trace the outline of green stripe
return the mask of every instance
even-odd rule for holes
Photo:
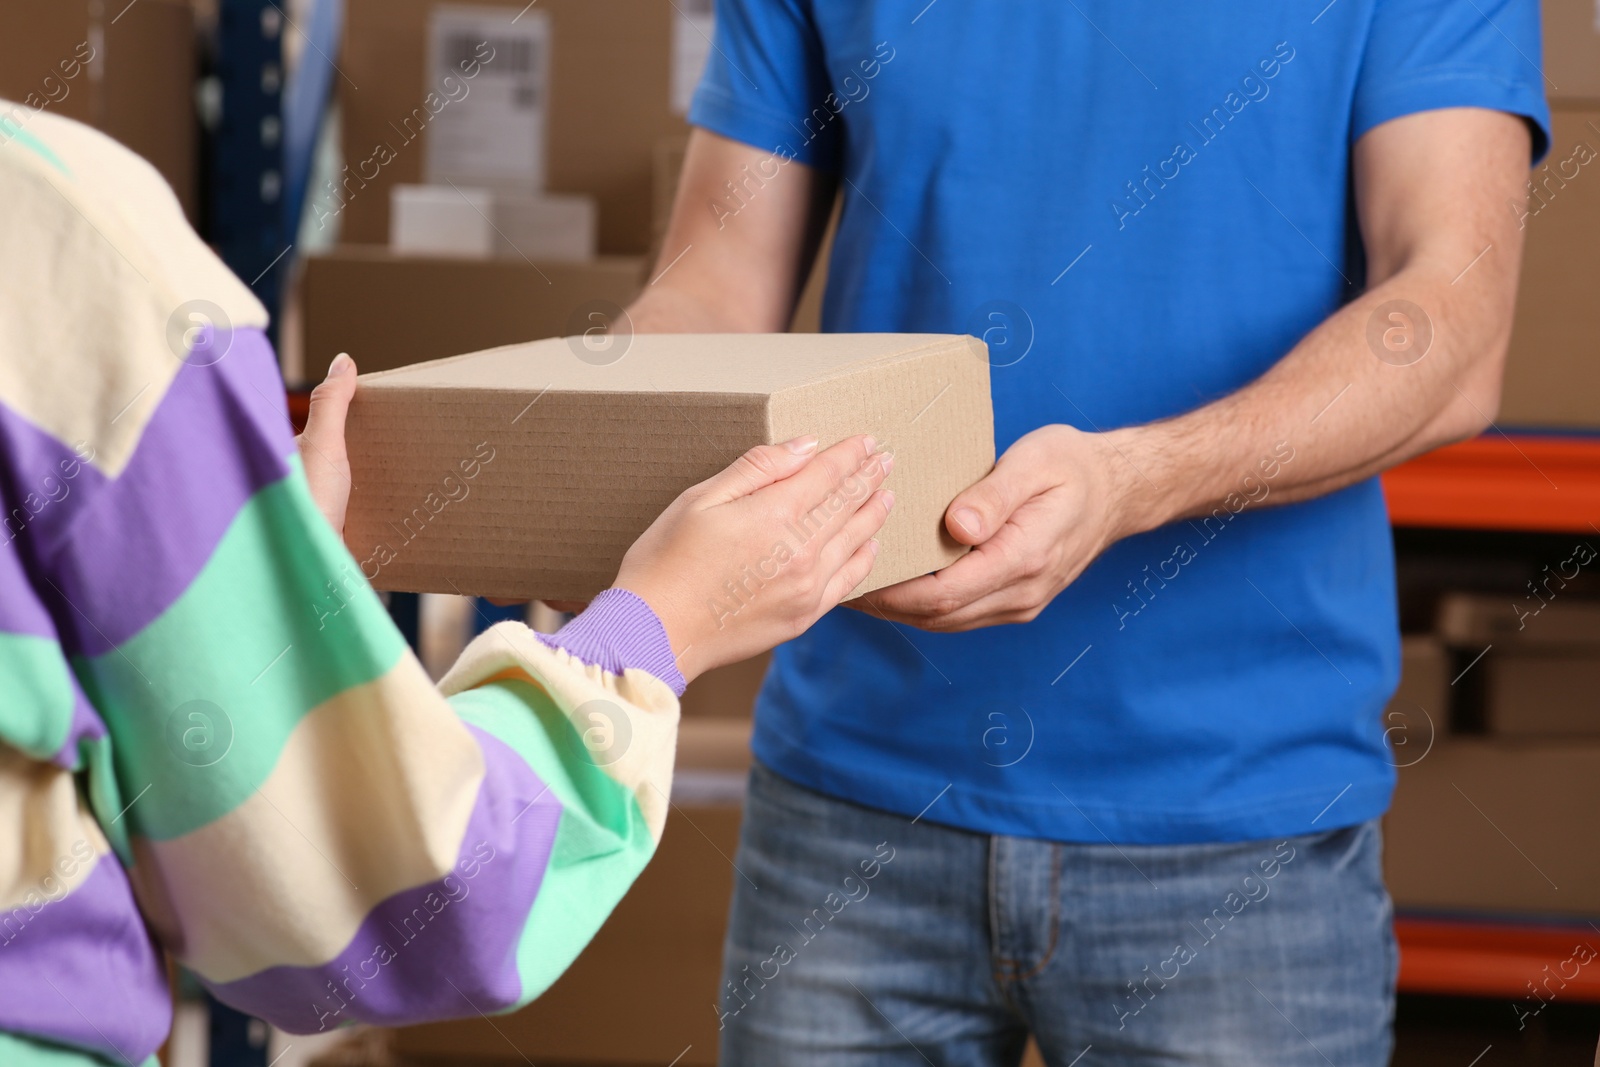
[[[106,1067],[115,1063],[119,1067],[126,1067],[126,1061],[113,1061],[90,1053],[5,1032],[0,1032],[0,1063],[10,1067]],[[140,1067],[159,1067],[157,1056],[151,1055]]]
[[[517,960],[522,987],[520,1005],[543,993],[583,950],[654,854],[655,843],[634,795],[593,762],[589,751],[571,722],[545,693],[523,682],[498,682],[451,697],[451,703],[463,720],[512,747],[564,806],[549,864],[519,942]]]
[[[50,146],[28,131],[10,115],[0,116],[0,147],[7,143],[14,141],[31,150],[64,175],[70,175],[70,170]]]
[[[131,806],[123,820],[132,832],[162,841],[209,824],[247,799],[271,773],[289,736],[309,711],[347,689],[372,681],[393,667],[406,652],[405,644],[348,552],[316,509],[296,460],[290,476],[260,490],[243,506],[200,573],[169,609],[124,645],[96,657],[74,657],[73,669],[110,730],[120,793]]]
[[[0,741],[38,759],[48,759],[61,749],[69,734],[74,706],[74,695],[67,663],[56,640],[35,635],[0,633],[0,685],[6,697],[0,701]]]

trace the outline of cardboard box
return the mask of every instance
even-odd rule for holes
[[[943,335],[716,335],[609,336],[606,348],[588,348],[584,336],[511,346],[364,377],[349,416],[353,490],[345,535],[368,577],[381,589],[545,599],[587,599],[611,585],[624,552],[681,491],[723,469],[749,447],[814,433],[827,445],[856,433],[873,433],[897,455],[890,481],[898,503],[879,537],[883,549],[863,592],[944,567],[964,550],[945,533],[942,516],[951,499],[990,471],[994,459],[987,359],[974,338]],[[815,528],[804,523],[773,531],[774,551],[761,559],[728,560],[729,610],[735,610]]]
[[[1433,635],[1407,635],[1402,640],[1401,678],[1397,690],[1387,706],[1384,717],[1384,728],[1389,737],[1395,761],[1403,765],[1420,758],[1430,739],[1445,731],[1449,722],[1449,655],[1443,642]]]
[[[551,67],[544,171],[547,191],[594,196],[599,206],[599,247],[603,254],[643,255],[649,248],[653,146],[664,135],[687,133],[683,117],[672,108],[674,22],[681,16],[671,0],[541,0],[536,9],[550,17]],[[344,155],[352,165],[371,158],[377,145],[388,145],[395,155],[347,201],[342,217],[342,241],[381,244],[388,234],[389,187],[394,184],[421,181],[428,130],[409,142],[393,127],[422,104],[428,92],[428,26],[433,0],[349,0],[340,66],[361,91],[356,92],[341,78]],[[507,24],[528,6],[525,0],[485,0],[477,5],[502,9]]]
[[[1506,426],[1600,428],[1600,361],[1594,358],[1596,336],[1600,336],[1600,302],[1594,298],[1593,279],[1600,276],[1600,109],[1557,109],[1553,113],[1554,142],[1548,161],[1531,175],[1525,250],[1515,318],[1498,421]]]
[[[643,260],[623,257],[603,258],[590,263],[528,263],[519,258],[476,261],[458,259],[398,256],[381,247],[341,248],[307,259],[302,286],[306,380],[321,381],[334,355],[348,350],[363,371],[384,370],[493,346],[566,334],[584,327],[583,309],[599,302],[624,307],[642,287]]]
[[[1600,744],[1589,742],[1521,742],[1481,739],[1442,739],[1425,759],[1400,771],[1398,787],[1386,823],[1385,867],[1390,892],[1398,906],[1409,909],[1600,917],[1600,850],[1592,846],[1595,812],[1600,810]]]
[[[46,3],[0,3],[0,98],[17,103],[19,120],[25,125],[28,109],[40,107],[99,128],[151,162],[170,184],[191,221],[196,218],[198,175],[198,122],[193,101],[197,67],[195,15],[189,0],[145,0],[128,7],[78,0],[50,0]]]
[[[751,659],[707,672],[688,686],[680,701],[680,709],[683,716],[696,720],[749,721],[753,715],[755,703],[770,664],[770,654],[763,654]]]
[[[395,1030],[392,1048],[404,1058],[454,1063],[473,1059],[527,1061],[540,1064],[675,1064],[679,1067],[714,1067],[717,1061],[717,1014],[722,944],[733,887],[741,810],[736,798],[720,803],[686,798],[697,775],[727,773],[741,779],[748,764],[748,723],[684,723],[680,734],[673,805],[658,853],[579,959],[543,996],[519,1012],[489,1020],[480,1018]]]
[[[1593,0],[1543,0],[1542,9],[1545,87],[1548,98],[1554,103],[1583,102],[1600,102],[1600,5]]]
[[[512,257],[541,262],[586,262],[596,257],[597,215],[593,198],[579,196],[513,195],[488,189],[430,185],[398,185],[392,189],[390,248],[398,254],[460,256],[471,258]]]
[[[1600,604],[1561,596],[1559,578],[1551,585],[1558,593],[1547,604],[1531,596],[1520,603],[1508,598],[1453,593],[1440,601],[1438,628],[1442,638],[1471,656],[1488,649],[1473,667],[1472,683],[1482,689],[1485,728],[1492,734],[1511,737],[1600,736],[1600,710],[1595,701],[1600,689]]]

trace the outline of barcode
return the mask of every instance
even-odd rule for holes
[[[453,69],[459,70],[487,55],[493,55],[493,59],[485,68],[505,76],[525,75],[536,69],[536,42],[527,38],[487,38],[463,36],[453,36],[446,41],[445,53],[448,65]]]

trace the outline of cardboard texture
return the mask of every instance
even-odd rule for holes
[[[856,433],[872,433],[898,457],[889,482],[898,502],[879,537],[882,551],[862,593],[944,567],[964,551],[944,531],[943,514],[951,499],[990,471],[994,459],[987,359],[974,338],[943,335],[718,335],[613,337],[614,349],[598,357],[579,337],[512,346],[363,377],[348,423],[353,490],[345,537],[377,588],[542,599],[586,599],[610,586],[626,549],[681,491],[721,470],[750,447],[814,433],[827,445]],[[736,610],[816,527],[802,524],[773,531],[774,552],[760,559],[728,561],[726,610]]]
[[[1600,6],[1593,0],[1543,0],[1542,7],[1545,89],[1549,100],[1554,103],[1583,102],[1600,103]]]
[[[689,685],[680,701],[680,709],[683,716],[691,719],[749,720],[753,715],[755,703],[770,663],[770,654],[763,654],[751,659],[706,672]]]
[[[170,184],[191,221],[196,218],[198,175],[198,123],[193,101],[197,65],[194,9],[187,0],[146,0],[127,8],[79,0],[26,3],[16,1],[0,4],[0,99],[31,105],[95,126],[150,161]]]
[[[1600,742],[1545,742],[1441,738],[1425,759],[1400,770],[1398,787],[1385,826],[1385,866],[1389,890],[1397,906],[1414,909],[1538,915],[1600,916],[1600,850],[1592,847],[1594,813],[1600,809]]]
[[[1399,727],[1409,733],[1416,727],[1426,728],[1424,719],[1442,731],[1448,720],[1448,698],[1449,694],[1448,653],[1442,641],[1432,635],[1408,635],[1402,639],[1402,665],[1399,685],[1386,710],[1385,728]],[[1398,736],[1391,733],[1391,744]]]
[[[687,132],[683,118],[672,110],[674,6],[671,0],[540,0],[537,10],[548,12],[551,22],[551,65],[545,170],[547,191],[594,196],[599,205],[599,247],[602,254],[644,255],[650,244],[652,164],[655,143],[663,136]],[[427,97],[427,42],[431,0],[349,0],[340,66],[361,91],[356,92],[341,78],[344,155],[348,163],[369,160],[378,144],[389,144],[396,157],[364,179],[342,211],[342,241],[381,244],[388,236],[389,186],[422,180],[427,133],[409,143],[393,128]],[[504,8],[507,23],[527,6],[526,0],[474,0],[474,5]]]
[[[1498,421],[1509,426],[1600,428],[1600,361],[1594,358],[1596,336],[1600,336],[1600,302],[1594,299],[1593,282],[1600,274],[1600,109],[1554,109],[1553,146],[1546,163],[1532,173],[1521,280]]]
[[[1484,723],[1491,734],[1510,737],[1600,736],[1600,712],[1594,696],[1600,692],[1600,604],[1570,598],[1562,599],[1558,597],[1540,607],[1538,601],[1519,605],[1502,597],[1456,594],[1441,600],[1437,627],[1443,639],[1471,655],[1489,649],[1475,667],[1484,690]]]
[[[351,247],[307,258],[303,281],[304,379],[320,382],[336,353],[350,351],[362,371],[379,371],[500,345],[561,335],[583,328],[583,308],[598,301],[622,308],[642,288],[643,260],[624,257],[602,258],[592,263],[530,263],[518,258],[477,261],[448,258],[398,256],[383,248]]]

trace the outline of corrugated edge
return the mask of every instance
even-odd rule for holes
[[[842,366],[827,374],[788,386],[769,393],[753,390],[702,390],[673,392],[674,396],[692,397],[737,396],[775,396],[792,390],[830,381],[857,373],[864,369],[913,358],[934,350],[960,342],[977,357],[980,341],[969,335],[915,334],[856,334],[818,335],[844,337],[877,336],[899,336],[931,339],[860,362]],[[553,342],[566,342],[568,337],[555,337],[524,341],[360,375],[357,381],[362,384],[380,383],[392,378],[413,373],[424,368],[435,368],[497,352]],[[601,392],[613,395],[649,395],[668,391],[659,389],[645,390],[572,390],[576,392]],[[488,392],[501,392],[497,389],[478,386],[473,389]]]

